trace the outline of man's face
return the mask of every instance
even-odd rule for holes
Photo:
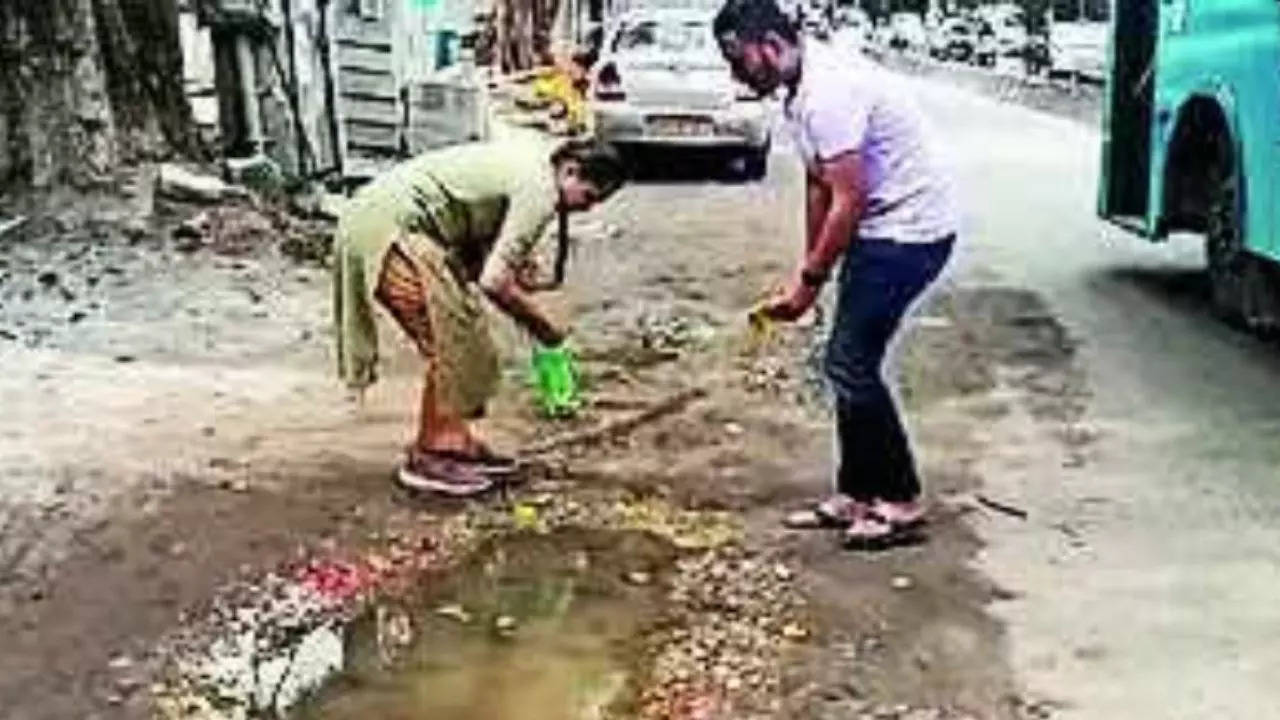
[[[718,41],[721,52],[728,63],[734,77],[760,95],[768,95],[774,92],[782,81],[781,69],[778,61],[779,53],[775,43],[768,39],[756,41],[745,41],[728,34],[720,37]]]

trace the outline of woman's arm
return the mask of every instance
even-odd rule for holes
[[[545,345],[556,345],[563,341],[567,331],[549,318],[532,296],[533,291],[541,288],[526,288],[521,281],[521,271],[532,259],[534,246],[555,214],[554,204],[531,187],[513,192],[508,209],[479,279],[480,288],[500,308]]]
[[[552,346],[559,345],[566,338],[567,330],[550,319],[543,310],[533,299],[530,292],[521,286],[514,269],[501,258],[492,258],[498,262],[488,262],[479,282],[481,288],[490,299],[518,323],[525,328],[543,345]]]

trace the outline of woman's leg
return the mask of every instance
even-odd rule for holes
[[[414,450],[428,452],[450,452],[465,455],[475,455],[481,445],[474,435],[468,423],[459,415],[451,410],[441,401],[436,370],[437,366],[434,360],[428,360],[424,377],[419,416],[419,426],[414,445]]]
[[[393,246],[388,252],[379,281],[376,297],[389,311],[417,346],[426,364],[420,408],[418,432],[412,449],[417,452],[447,452],[472,455],[480,445],[467,423],[458,412],[447,405],[439,391],[438,358],[436,351],[436,339],[431,325],[427,302],[426,280],[398,246]]]

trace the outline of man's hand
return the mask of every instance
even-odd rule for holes
[[[797,274],[785,289],[764,301],[760,308],[764,315],[776,321],[791,322],[799,319],[812,307],[819,293],[819,288],[810,286],[803,283]]]

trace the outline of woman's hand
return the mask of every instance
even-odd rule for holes
[[[552,279],[544,278],[541,265],[536,258],[531,257],[521,265],[513,269],[516,281],[523,290],[530,293],[543,292],[557,289],[560,285]]]
[[[568,328],[551,320],[530,295],[530,291],[522,286],[516,269],[500,261],[495,263],[489,263],[480,278],[480,286],[483,291],[494,303],[534,336],[543,345],[554,347],[562,343],[568,335]]]

